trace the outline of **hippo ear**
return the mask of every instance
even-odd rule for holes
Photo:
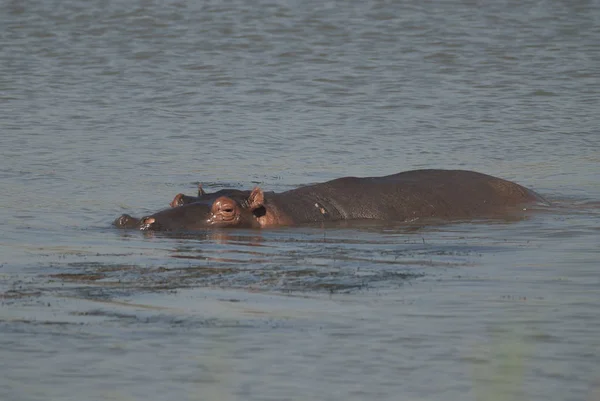
[[[255,210],[264,206],[264,194],[261,188],[257,187],[255,187],[250,194],[248,198],[247,202],[249,209],[254,211]]]
[[[207,194],[205,192],[202,188],[202,184],[200,183],[198,183],[198,197],[201,197]]]
[[[172,208],[183,205],[184,204],[182,199],[185,195],[183,193],[179,193],[179,195],[178,193],[170,204],[169,204]]]
[[[149,217],[144,217],[140,219],[140,230],[144,231],[152,228],[152,223],[153,225],[156,221],[156,219],[148,216]]]

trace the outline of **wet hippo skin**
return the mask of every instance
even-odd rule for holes
[[[325,221],[365,219],[373,219],[391,221],[410,221],[423,218],[450,219],[463,219],[485,217],[504,214],[516,206],[534,202],[545,202],[540,196],[531,190],[512,182],[480,173],[461,170],[416,170],[380,177],[370,177],[364,178],[346,177],[319,184],[307,186],[281,193],[264,194],[258,187],[253,191],[248,200],[248,204],[262,227],[267,227]]]
[[[159,230],[186,229],[191,230],[212,227],[242,227],[263,228],[332,221],[368,219],[391,221],[411,221],[428,218],[441,219],[463,219],[499,216],[508,213],[517,206],[535,202],[546,202],[533,191],[513,182],[476,172],[460,170],[416,170],[380,177],[345,177],[322,183],[306,186],[280,193],[264,192],[258,187],[251,191],[230,190],[231,197],[222,192],[218,198],[200,196],[193,202],[157,213],[138,220],[128,215],[122,216],[114,222],[117,227]],[[117,224],[121,219],[126,224]]]

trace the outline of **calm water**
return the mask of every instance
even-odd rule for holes
[[[319,2],[65,1],[57,2],[4,1],[0,15],[0,205],[0,400],[18,400],[600,400],[600,2],[570,1]],[[199,181],[209,190],[227,187],[282,190],[347,175],[372,176],[425,167],[472,169],[514,180],[545,195],[554,205],[516,221],[476,221],[436,226],[368,225],[353,227],[210,232],[184,238],[117,231],[109,225],[121,212],[139,215],[165,207],[177,192],[193,194]]]

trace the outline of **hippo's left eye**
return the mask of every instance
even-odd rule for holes
[[[230,221],[236,218],[238,212],[237,207],[234,201],[226,197],[222,197],[217,199],[213,205],[212,210],[215,217],[223,221]]]

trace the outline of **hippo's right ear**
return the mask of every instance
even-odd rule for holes
[[[202,185],[201,183],[198,183],[198,197],[202,197],[202,196],[206,195],[206,192],[203,190]]]
[[[247,201],[249,209],[253,211],[260,208],[264,206],[264,194],[261,188],[257,187],[255,187],[250,194]]]

